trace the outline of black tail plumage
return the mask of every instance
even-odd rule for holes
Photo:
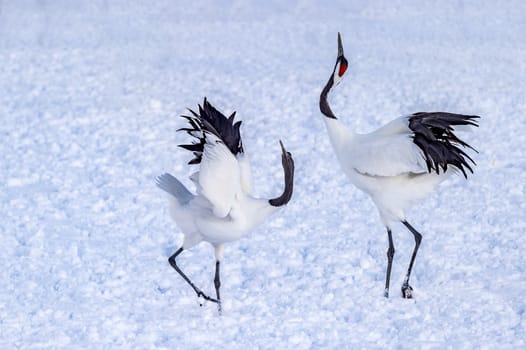
[[[441,168],[444,173],[447,169],[448,165],[458,168],[467,179],[466,169],[473,173],[473,170],[468,160],[474,165],[476,165],[472,158],[467,155],[459,146],[476,150],[453,133],[455,125],[469,125],[479,127],[475,120],[480,116],[455,114],[443,112],[419,112],[409,116],[409,127],[414,133],[413,140],[416,145],[422,150],[426,163],[429,172],[434,171],[438,174]]]
[[[194,153],[195,158],[191,160],[188,164],[200,164],[206,141],[206,133],[208,132],[216,136],[228,147],[232,154],[236,155],[243,152],[240,130],[241,121],[234,122],[236,112],[233,112],[228,118],[209,103],[205,97],[202,106],[198,104],[199,114],[190,109],[191,116],[182,115],[181,117],[187,119],[190,125],[189,127],[179,129],[176,131],[184,131],[198,140],[190,144],[182,144],[178,146],[190,151]]]

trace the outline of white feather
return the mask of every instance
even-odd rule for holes
[[[185,237],[183,247],[187,249],[203,240],[215,244],[219,244],[239,239],[263,221],[279,208],[272,206],[267,199],[254,198],[251,194],[252,188],[252,177],[249,159],[243,154],[233,155],[226,145],[214,135],[207,133],[200,169],[189,177],[196,185],[197,196],[191,195],[181,183],[170,175],[166,174],[157,179],[158,186],[170,194],[170,214],[184,233]],[[178,191],[171,190],[174,186],[163,185],[168,180],[178,185]],[[185,194],[184,199],[190,199],[182,204],[179,192]]]
[[[363,135],[359,135],[356,139],[352,141],[356,145],[350,145],[349,152],[343,156],[350,158],[347,161],[352,168],[363,174],[379,176],[395,176],[407,173],[421,173],[426,172],[425,161],[419,148],[413,141],[409,134],[398,134],[386,135],[379,137],[373,134]]]
[[[355,134],[337,119],[324,118],[335,153],[343,170],[354,185],[371,196],[376,205],[385,224],[405,219],[405,211],[413,205],[418,200],[423,198],[431,192],[433,188],[448,177],[450,171],[437,175],[433,173],[428,173],[420,149],[413,142],[403,123],[404,118],[400,118],[369,134]]]
[[[207,133],[199,174],[199,184],[202,195],[207,198],[212,205],[212,210],[215,216],[222,218],[226,217],[232,208],[234,202],[241,192],[240,179],[240,172],[238,162],[234,156],[223,142],[213,134]]]

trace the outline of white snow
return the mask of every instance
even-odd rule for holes
[[[0,0],[0,238],[0,349],[65,348],[69,349],[310,348],[526,348],[526,153],[526,3],[521,1],[230,1],[72,1]],[[167,259],[180,245],[183,237],[169,217],[165,195],[153,185],[155,176],[168,171],[187,182],[194,169],[185,165],[192,155],[176,146],[188,139],[174,131],[185,123],[177,116],[201,103],[204,96],[226,114],[236,110],[241,121],[244,145],[251,159],[257,194],[269,197],[282,191],[279,138],[296,160],[295,194],[287,208],[243,240],[227,245],[222,266],[223,316],[219,317],[214,303],[199,307],[195,294],[168,264]],[[390,299],[382,298],[386,264],[387,235],[369,198],[351,186],[338,168],[318,108],[318,96],[335,63],[337,31],[341,31],[350,70],[331,98],[333,110],[344,122],[364,133],[405,113],[440,110],[482,115],[480,128],[464,136],[477,149],[475,174],[466,181],[459,176],[443,184],[438,192],[409,214],[408,220],[425,234],[412,276],[415,300],[404,300],[398,295],[413,245],[413,238],[401,224],[393,231],[396,249]],[[206,243],[182,254],[179,263],[199,287],[213,293],[214,252]]]

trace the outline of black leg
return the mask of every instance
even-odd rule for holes
[[[415,240],[415,245],[410,262],[404,282],[402,286],[402,294],[404,298],[412,298],[412,288],[409,284],[409,280],[410,276],[417,253],[423,236],[406,221],[401,222],[405,225],[414,236]]]
[[[209,301],[218,303],[218,300],[214,299],[210,297],[205,294],[193,284],[189,278],[183,273],[181,269],[177,266],[175,258],[184,250],[181,246],[168,260],[170,264],[183,278],[194,290],[196,293],[198,297],[203,297],[204,299]]]
[[[390,229],[391,228],[387,228],[389,247],[387,251],[387,255],[388,261],[386,277],[384,295],[387,298],[389,295],[389,289],[391,272],[393,259],[395,252],[395,250],[392,237],[392,233]]]
[[[221,307],[220,290],[221,283],[220,280],[220,261],[216,261],[216,268],[214,280],[215,290],[216,288],[216,294],[218,306],[218,311],[220,315],[222,311]]]

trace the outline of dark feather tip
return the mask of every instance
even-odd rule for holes
[[[448,165],[455,167],[467,178],[465,168],[474,173],[468,161],[475,165],[473,159],[458,147],[475,149],[453,133],[454,126],[463,125],[479,126],[473,119],[479,118],[479,116],[474,116],[457,114],[442,112],[419,112],[409,116],[409,128],[414,132],[413,139],[414,143],[421,149],[429,172],[435,171],[438,175],[441,169],[443,173],[448,170]]]

